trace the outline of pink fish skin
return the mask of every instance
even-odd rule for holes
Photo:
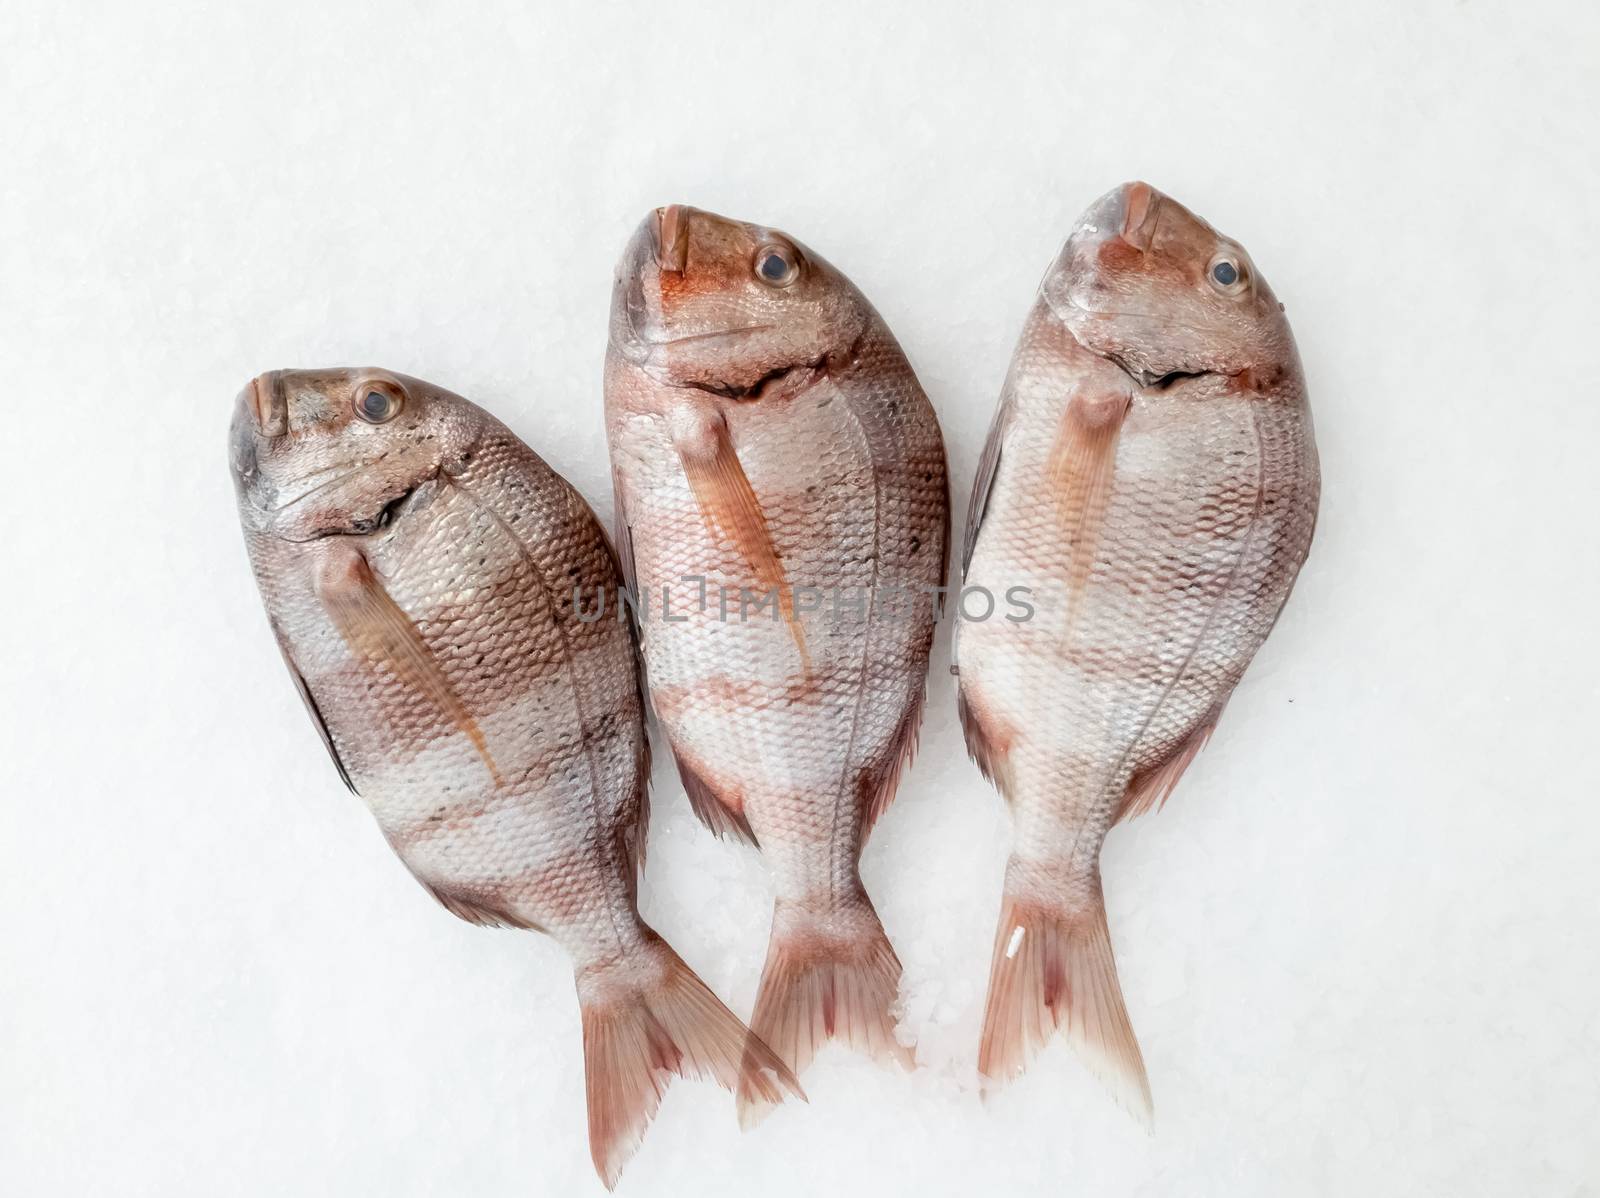
[[[235,408],[229,451],[247,549],[284,661],[342,778],[371,808],[385,838],[410,871],[450,912],[474,924],[544,930],[574,959],[584,1035],[591,1151],[604,1184],[613,1187],[674,1074],[706,1077],[775,1102],[799,1088],[789,1069],[745,1028],[640,917],[635,886],[645,842],[649,753],[630,625],[611,614],[591,619],[598,594],[614,595],[620,582],[609,542],[581,496],[495,418],[464,399],[420,380],[387,371],[338,369],[265,373],[243,389]]]
[[[965,583],[995,592],[1027,587],[1034,613],[1028,620],[961,621],[956,632],[960,709],[970,753],[1008,801],[1015,825],[980,1047],[980,1072],[991,1087],[1013,1079],[1056,1030],[1062,1029],[1126,1107],[1147,1124],[1153,1119],[1149,1083],[1118,982],[1107,927],[1099,865],[1101,843],[1117,820],[1160,807],[1211,733],[1232,691],[1276,620],[1311,545],[1319,494],[1318,462],[1299,358],[1282,307],[1242,247],[1151,186],[1133,182],[1108,193],[1085,213],[1045,278],[1014,355],[975,485],[966,541]]]
[[[695,809],[715,831],[757,842],[777,888],[772,937],[751,1027],[798,1073],[826,1039],[835,1036],[877,1058],[909,1065],[912,1054],[895,1038],[894,1006],[901,968],[859,877],[858,859],[873,822],[889,803],[916,740],[936,613],[932,590],[945,581],[949,515],[945,455],[935,415],[898,344],[860,291],[817,254],[777,230],[674,205],[646,216],[619,265],[606,370],[607,426],[618,502],[619,549],[642,597],[652,604],[641,634],[651,695]],[[764,613],[748,617],[737,605],[745,592],[772,596]],[[766,1106],[760,1094],[742,1093],[741,1117],[753,1121]]]

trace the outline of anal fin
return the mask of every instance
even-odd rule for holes
[[[889,762],[866,798],[862,818],[862,838],[866,836],[894,799],[904,770],[908,768],[915,755],[926,696],[926,684],[918,687],[915,699],[908,707],[889,744]]]
[[[741,808],[723,797],[680,755],[675,752],[674,758],[692,808],[697,816],[717,837],[739,839],[759,848],[756,836]]]
[[[543,931],[537,925],[503,911],[487,907],[467,897],[419,879],[424,888],[450,913],[474,925],[486,927],[525,929]]]
[[[1209,712],[1187,737],[1162,761],[1136,773],[1130,781],[1114,819],[1114,823],[1159,810],[1170,796],[1186,770],[1210,739],[1224,707],[1220,704]]]
[[[976,763],[985,779],[992,782],[1009,804],[1012,791],[1012,773],[1008,759],[1015,734],[1007,733],[1003,735],[992,726],[986,725],[981,706],[968,691],[974,685],[963,677],[958,688],[958,713],[969,757]]]

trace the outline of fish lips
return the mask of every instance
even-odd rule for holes
[[[260,427],[255,408],[253,392],[256,383],[253,379],[236,397],[229,428],[229,458],[236,489],[242,494],[251,489],[259,477]]]
[[[257,476],[258,464],[257,434],[253,415],[246,410],[246,393],[242,391],[237,398],[233,411],[229,429],[229,462],[236,486],[242,489]]]
[[[229,459],[237,494],[254,497],[257,507],[265,506],[270,497],[261,493],[274,490],[261,473],[260,460],[272,442],[287,434],[287,400],[280,371],[270,371],[251,380],[235,397],[229,429]]]
[[[660,209],[646,215],[632,235],[620,259],[614,281],[609,333],[611,344],[624,359],[636,365],[644,366],[665,338],[660,315]],[[657,298],[653,312],[649,297],[651,293]]]

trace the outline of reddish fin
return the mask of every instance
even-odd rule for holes
[[[644,870],[647,849],[648,831],[651,812],[649,791],[652,765],[652,753],[646,729],[639,727],[639,742],[635,756],[635,787],[631,812],[624,810],[619,819],[619,834],[626,858],[633,866],[629,879],[631,893],[637,899],[637,883]]]
[[[484,927],[544,930],[538,926],[508,913],[483,906],[473,900],[427,882],[422,882],[423,887],[450,913],[470,923]]]
[[[692,809],[705,825],[719,838],[731,837],[759,847],[756,836],[741,808],[721,796],[690,766],[675,752],[674,757]]]
[[[1049,459],[1048,476],[1055,499],[1058,523],[1069,544],[1068,595],[1070,603],[1081,594],[1093,568],[1102,525],[1114,482],[1116,447],[1123,421],[1131,404],[1131,394],[1120,392],[1095,396],[1075,395],[1068,403]]]
[[[1154,1117],[1146,1072],[1119,986],[1099,884],[1096,878],[1089,908],[1069,911],[1007,892],[997,935],[980,1045],[979,1068],[987,1091],[1018,1077],[1056,1030],[1062,1029],[1082,1058],[1130,1113],[1149,1129]]]
[[[670,948],[652,933],[644,951],[610,965],[578,973],[584,1044],[590,1143],[595,1168],[608,1189],[614,1188],[624,1164],[636,1149],[673,1075],[711,1080],[727,1088],[758,1095],[761,1101],[775,1105],[789,1095],[804,1097],[792,1072],[733,1015]]]
[[[615,510],[613,554],[620,576],[622,589],[628,597],[627,603],[620,592],[616,597],[619,617],[626,611],[626,619],[632,634],[631,641],[643,710],[648,718],[654,712],[643,651],[642,634],[638,613],[632,604],[638,600],[637,571],[631,527],[627,519],[627,508],[623,482],[620,474],[613,471],[613,488]]]
[[[637,585],[635,556],[631,526],[628,522],[624,496],[624,487],[620,474],[613,470],[613,488],[615,511],[613,527],[613,551],[623,586],[628,592],[636,594]]]
[[[798,1076],[826,1040],[835,1038],[875,1059],[913,1068],[914,1052],[896,1040],[894,1011],[902,968],[864,891],[859,891],[850,905],[820,915],[780,897],[775,908],[772,934],[751,1025],[755,1038],[770,1046]],[[742,1084],[737,1100],[741,1125],[748,1128],[763,1119],[774,1103],[756,1088]]]
[[[777,594],[780,611],[788,626],[800,657],[802,674],[810,675],[810,659],[803,630],[795,608],[792,589],[772,540],[765,515],[738,458],[724,419],[719,414],[696,424],[693,436],[679,436],[676,442],[685,473],[705,521],[732,543],[764,588]]]
[[[978,465],[968,509],[962,552],[962,582],[970,568],[971,560],[987,509],[990,493],[998,473],[1005,434],[1010,418],[1010,389],[1009,384],[1003,393],[992,419]]]
[[[1129,819],[1160,809],[1170,796],[1186,770],[1209,740],[1221,715],[1222,707],[1218,706],[1184,739],[1164,761],[1139,772],[1130,780],[1121,805],[1116,812],[1113,822]]]
[[[903,772],[910,764],[915,755],[926,696],[926,686],[922,685],[906,711],[890,742],[889,764],[868,795],[863,810],[861,835],[864,839],[895,797]]]
[[[1009,802],[1011,790],[1011,773],[1008,760],[1010,741],[1001,739],[983,724],[977,708],[968,695],[968,679],[962,678],[958,687],[958,712],[969,757],[976,763],[986,780],[990,781]]]
[[[448,723],[467,737],[485,764],[497,788],[503,783],[480,729],[453,690],[443,670],[411,619],[388,594],[360,552],[353,549],[331,551],[317,580],[318,593],[326,611],[353,654],[370,665],[389,670],[431,704]]]

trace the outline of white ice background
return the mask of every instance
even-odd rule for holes
[[[1242,241],[1287,305],[1310,380],[1325,479],[1318,537],[1294,598],[1207,748],[1163,814],[1114,831],[1104,858],[1113,942],[1156,1096],[1156,1135],[1146,1138],[1058,1041],[1019,1084],[981,1104],[973,1065],[1009,824],[962,748],[942,625],[920,755],[865,854],[864,876],[904,961],[905,1028],[920,1043],[918,1071],[900,1076],[833,1049],[804,1076],[810,1097],[741,1137],[729,1095],[678,1083],[622,1182],[623,1195],[1579,1195],[1600,1187],[1600,785],[1596,785],[1597,437],[1597,14],[1591,3],[650,3],[6,3],[0,12],[0,1192],[15,1195],[591,1195],[577,1006],[563,954],[537,935],[472,929],[431,903],[337,779],[285,676],[245,564],[225,462],[227,413],[241,384],[268,367],[374,364],[429,378],[490,407],[610,515],[599,389],[612,266],[648,208],[674,200],[777,225],[816,247],[863,287],[903,343],[943,421],[960,520],[995,397],[1038,278],[1083,206],[1123,179],[1146,178]],[[698,827],[661,751],[643,909],[716,990],[748,1015],[764,950],[771,894],[759,859]]]

